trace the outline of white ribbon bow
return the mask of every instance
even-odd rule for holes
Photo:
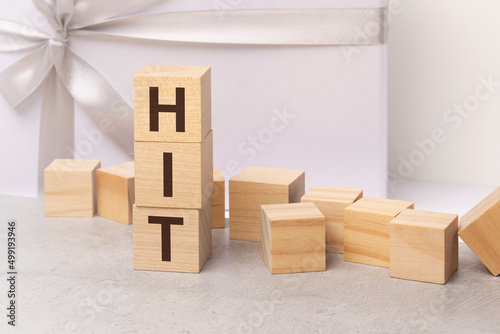
[[[117,16],[129,14],[162,0],[52,0],[50,4],[42,0],[31,0],[55,31],[52,35],[33,27],[0,19],[0,52],[11,52],[34,49],[31,53],[0,73],[0,91],[14,108],[24,101],[41,86],[45,84],[41,115],[38,168],[40,185],[43,180],[43,169],[55,158],[63,158],[67,156],[66,148],[74,145],[74,101],[98,124],[104,120],[113,124],[115,130],[108,135],[132,156],[133,148],[133,112],[131,108],[98,72],[89,64],[69,49],[66,44],[72,34],[99,34],[117,38],[128,38],[198,43],[283,45],[342,45],[381,44],[385,42],[385,8],[288,10],[240,10],[177,12],[170,12],[122,17]],[[359,33],[369,26],[372,33],[361,38]]]

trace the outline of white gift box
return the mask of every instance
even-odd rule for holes
[[[227,180],[248,165],[306,170],[306,188],[316,185],[324,185],[363,188],[366,195],[385,197],[387,180],[386,73],[386,45],[354,46],[267,46],[172,43],[130,40],[115,41],[105,37],[93,38],[75,36],[70,39],[70,48],[89,63],[132,105],[133,75],[144,66],[151,64],[207,65],[212,67],[212,114],[214,137],[214,168],[222,169]],[[15,110],[1,96],[0,105],[4,117],[0,125],[0,137],[2,160],[0,167],[0,193],[35,196],[37,192],[37,164],[41,90]],[[387,1],[371,0],[300,1],[276,1],[200,0],[194,2],[171,0],[152,7],[145,12],[211,9],[280,8],[376,8],[385,6]],[[75,154],[77,158],[100,159],[103,167],[131,160],[130,152],[125,152],[110,139],[100,133],[97,126],[76,105],[75,110]],[[3,18],[31,25],[50,31],[30,2],[16,3],[0,0]],[[0,71],[26,54],[22,53],[0,54]]]

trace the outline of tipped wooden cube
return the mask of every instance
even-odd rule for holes
[[[144,68],[134,76],[134,115],[135,141],[201,142],[207,135],[211,129],[211,72],[210,67],[202,66],[173,66],[151,65]]]
[[[270,168],[254,167],[248,167],[229,180],[229,201],[230,215],[229,222],[231,239],[254,241],[260,241],[261,235],[260,212],[260,205],[268,204],[298,203],[305,191],[305,171]]]
[[[469,247],[474,252],[490,271],[493,275],[498,276],[500,273],[500,186],[490,194],[476,206],[461,218],[458,234]]]
[[[98,169],[96,174],[97,182],[97,211],[100,216],[125,224],[132,224],[132,207],[135,202],[134,166],[134,161],[129,162],[104,168]]]
[[[213,190],[213,134],[211,130],[202,143],[139,142],[135,142],[135,198],[137,206],[172,208],[180,208],[201,209],[204,203],[211,197]]]
[[[403,210],[414,207],[413,203],[402,201],[387,199],[381,199],[369,197],[364,197],[353,204],[345,208],[344,215],[344,260],[347,261],[378,266],[385,267],[389,267],[390,252],[389,233],[389,224]]]
[[[213,178],[212,208],[212,228],[225,228],[225,180],[222,171],[218,169],[214,169]]]
[[[272,274],[322,271],[326,270],[325,235],[325,217],[317,207],[312,203],[294,203],[290,204],[261,205],[261,228],[262,238],[261,255],[266,265]]]
[[[199,273],[209,257],[212,251],[211,208],[210,200],[204,204],[202,210],[140,207],[134,205],[133,242],[133,268],[137,270],[165,271]]]
[[[74,217],[94,217],[96,209],[96,171],[100,166],[100,160],[55,159],[44,171],[45,193],[45,216]]]
[[[458,215],[407,209],[401,212],[390,224],[390,277],[441,284],[445,284],[458,268]]]
[[[326,237],[326,251],[334,253],[344,253],[344,209],[351,204],[363,197],[363,189],[342,188],[323,186],[314,186],[302,197],[301,202],[312,202],[318,207],[325,217]]]

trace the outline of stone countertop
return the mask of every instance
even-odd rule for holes
[[[259,243],[229,240],[228,228],[213,230],[213,254],[200,274],[136,271],[132,270],[132,227],[97,216],[93,218],[60,218],[44,217],[43,199],[37,199],[0,195],[0,251],[4,262],[2,276],[7,277],[6,247],[7,221],[14,218],[17,222],[18,285],[17,290],[17,326],[15,332],[6,324],[7,282],[5,278],[0,279],[0,307],[3,311],[0,333],[171,333],[330,333],[337,332],[370,333],[471,333],[499,332],[500,324],[500,278],[494,277],[464,243],[460,242],[460,267],[445,286],[390,278],[389,269],[344,262],[342,254],[327,254],[327,272],[271,275],[261,259]]]

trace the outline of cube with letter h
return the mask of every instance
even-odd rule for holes
[[[133,232],[134,269],[188,272],[199,272],[211,253],[211,208],[210,199],[213,188],[213,137],[211,129],[211,76],[210,67],[196,66],[147,66],[135,75],[134,80],[135,185],[135,199]]]

